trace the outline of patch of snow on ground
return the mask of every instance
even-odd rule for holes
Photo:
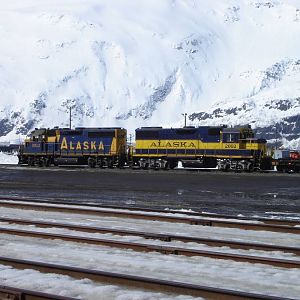
[[[14,153],[12,153],[0,152],[0,164],[18,164],[18,158],[16,154]]]
[[[112,228],[117,229],[137,230],[147,232],[162,233],[179,234],[202,238],[212,238],[224,240],[232,240],[248,242],[264,243],[276,245],[300,247],[300,235],[295,234],[265,231],[244,230],[240,229],[204,226],[198,226],[181,223],[176,224],[168,222],[160,222],[156,221],[111,217],[57,212],[46,212],[30,210],[26,210],[6,208],[2,207],[0,216],[3,217],[28,219],[34,221],[40,221],[57,222],[57,221],[70,224]]]
[[[25,289],[34,290],[56,295],[72,297],[89,300],[156,300],[197,300],[203,299],[186,296],[167,295],[160,293],[154,293],[127,289],[124,287],[119,287],[114,285],[97,283],[87,279],[76,280],[68,276],[46,273],[41,273],[37,271],[28,269],[24,270],[16,270],[8,266],[0,265],[0,285],[12,286]]]
[[[0,246],[1,256],[12,257],[20,259],[31,260],[34,256],[34,260],[43,262],[52,263],[97,270],[156,278],[167,280],[186,282],[192,284],[215,286],[222,288],[246,291],[251,292],[255,291],[258,293],[288,297],[297,297],[300,293],[300,286],[296,284],[291,286],[291,282],[296,282],[300,275],[300,269],[287,269],[267,266],[260,264],[254,264],[224,260],[218,260],[202,257],[187,257],[175,255],[163,255],[159,253],[138,253],[132,250],[123,250],[115,248],[64,242],[60,240],[49,240],[19,237],[3,234]],[[22,252],[18,251],[22,248]]]
[[[106,271],[136,275],[175,281],[181,281],[194,284],[206,285],[258,293],[297,298],[300,293],[300,286],[290,284],[296,282],[300,275],[300,269],[287,269],[268,266],[260,264],[253,264],[200,257],[188,257],[176,255],[164,255],[156,252],[140,253],[130,250],[81,243],[63,242],[59,239],[51,240],[46,240],[38,238],[18,237],[7,234],[2,234],[0,242],[0,252],[2,256],[60,264]],[[2,208],[0,217],[22,218],[45,221],[62,222],[85,225],[127,229],[165,233],[173,233],[192,236],[225,239],[292,246],[299,247],[300,243],[300,235],[291,234],[245,230],[230,228],[214,228],[185,224],[140,220],[134,220],[118,218],[77,214]],[[31,289],[37,288],[35,277],[48,279],[52,286],[57,287],[56,291],[60,291],[61,286],[68,287],[72,290],[72,286],[78,283],[78,289],[74,290],[77,296],[82,296],[86,299],[143,299],[193,299],[187,297],[169,298],[159,294],[144,294],[140,291],[130,291],[122,298],[123,288],[98,284],[86,280],[78,281],[57,275],[43,274],[29,270],[19,271],[0,266],[0,283]],[[111,238],[139,242],[146,242],[140,237],[118,237],[107,234],[84,234],[84,236]],[[50,229],[38,229],[42,231],[78,234],[65,230]],[[268,256],[294,259],[295,257],[272,252]],[[191,248],[210,249],[206,246],[189,243],[185,246]],[[251,250],[249,254],[267,256],[268,253]],[[167,245],[184,246],[182,242],[172,242]],[[29,272],[31,280],[24,279],[25,272]],[[6,227],[23,228],[23,226],[14,226],[2,223]],[[145,243],[164,244],[160,241],[149,241]],[[106,297],[107,288],[111,293],[111,298]],[[220,251],[230,251],[224,247]],[[99,298],[97,292],[105,297]],[[40,279],[43,283],[42,288],[47,283]],[[51,292],[46,287],[44,291]],[[33,230],[33,226],[27,226]]]
[[[108,233],[103,234],[99,233],[90,233],[58,228],[41,228],[30,225],[29,226],[10,224],[4,222],[0,222],[1,228],[5,228],[21,230],[43,232],[55,234],[70,235],[77,237],[89,238],[94,238],[112,240],[124,242],[128,242],[139,243],[147,245],[149,244],[170,247],[184,248],[191,249],[209,251],[218,252],[222,252],[243,255],[248,255],[265,257],[290,260],[295,260],[300,262],[299,257],[292,253],[288,253],[279,251],[272,251],[252,250],[234,249],[229,247],[223,246],[218,247],[208,246],[204,244],[193,242],[183,242],[174,240],[169,242],[165,242],[160,240],[156,240],[148,239],[138,236],[126,236]],[[183,236],[183,233],[178,236]]]

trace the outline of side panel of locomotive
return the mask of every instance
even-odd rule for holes
[[[136,141],[134,159],[135,165],[138,165],[143,168],[151,167],[160,168],[172,168],[176,166],[179,160],[181,161],[185,159],[191,161],[201,157],[205,154],[203,153],[209,154],[210,148],[216,147],[220,141],[220,128],[201,127],[197,128],[171,128],[151,127],[149,128],[141,128],[136,130]],[[203,146],[209,142],[210,147],[205,147]],[[215,164],[214,160],[210,160],[210,164]]]
[[[41,131],[41,129],[33,131],[20,150],[19,157],[19,163],[23,163],[31,165],[47,166],[52,164],[59,165],[68,165],[72,164],[88,165],[92,167],[98,166],[102,167],[123,166],[126,158],[126,130],[122,128],[84,128],[66,129],[56,128],[54,129],[48,129]]]
[[[209,167],[215,167],[218,165],[220,169],[226,170],[229,169],[248,169],[250,170],[258,165],[262,156],[264,155],[267,141],[254,139],[253,133],[250,127],[233,128],[219,127],[202,126],[197,128],[193,127],[177,128],[164,128],[158,127],[142,128],[136,129],[136,145],[133,160],[134,164],[142,168],[174,168],[180,160],[186,166]]]

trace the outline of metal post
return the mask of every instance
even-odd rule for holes
[[[182,116],[184,116],[184,127],[186,127],[186,121],[187,113],[182,113]]]
[[[69,107],[69,118],[70,130],[72,127],[71,128],[72,125],[72,118],[71,120],[72,113],[72,109],[73,108]]]
[[[275,150],[279,149],[278,148],[278,133],[277,122],[275,125]]]

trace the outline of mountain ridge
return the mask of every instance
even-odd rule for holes
[[[44,0],[0,1],[2,9],[0,13],[0,85],[2,92],[0,99],[0,141],[22,139],[32,128],[41,127],[67,126],[71,106],[74,126],[122,126],[133,132],[135,128],[143,126],[183,126],[182,112],[189,114],[189,125],[215,125],[226,124],[230,126],[248,123],[257,131],[258,136],[265,137],[271,142],[280,141],[287,147],[300,147],[299,101],[300,95],[300,41],[296,40],[300,33],[300,2],[295,0],[278,1],[228,0],[217,1],[169,0],[161,1],[139,0],[125,1],[117,0],[111,3],[101,0]]]

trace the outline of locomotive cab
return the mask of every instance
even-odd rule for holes
[[[240,139],[241,134],[240,133],[240,129],[238,128],[223,128],[222,133],[222,139],[223,143],[238,143]]]

